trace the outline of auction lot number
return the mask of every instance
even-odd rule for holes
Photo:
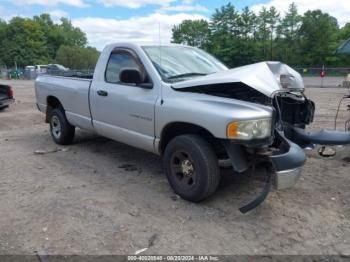
[[[128,261],[219,261],[218,257],[214,256],[204,255],[193,256],[189,255],[190,256],[174,255],[165,256],[159,255],[144,255],[138,256],[134,255],[136,256],[128,256]]]

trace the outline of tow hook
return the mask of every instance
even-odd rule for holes
[[[244,214],[250,211],[260,205],[266,198],[270,191],[270,190],[272,183],[272,174],[270,171],[267,176],[267,179],[262,191],[261,191],[257,197],[250,202],[239,208],[240,212]]]

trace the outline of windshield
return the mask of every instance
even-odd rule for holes
[[[164,81],[169,82],[175,82],[184,80],[189,78],[201,76],[225,70],[228,68],[218,60],[209,54],[197,48],[181,46],[144,46],[143,48],[155,66]]]

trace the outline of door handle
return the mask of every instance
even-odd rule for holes
[[[108,96],[108,92],[104,90],[98,90],[97,93],[99,96]]]

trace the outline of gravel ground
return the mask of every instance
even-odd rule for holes
[[[214,196],[200,204],[194,204],[177,198],[169,186],[164,175],[159,157],[104,138],[78,130],[74,145],[63,147],[54,144],[48,132],[48,126],[44,122],[44,115],[36,110],[33,85],[31,81],[0,81],[14,86],[17,102],[0,113],[0,254],[32,254],[36,251],[51,254],[132,254],[143,248],[148,248],[143,254],[300,254],[329,255],[333,254],[350,255],[350,163],[342,161],[328,161],[317,159],[311,154],[306,164],[301,178],[293,189],[282,191],[272,191],[262,206],[243,216],[237,208],[252,198],[259,189],[251,179],[231,174],[230,170],[223,171],[223,181],[218,191]],[[310,88],[305,92],[317,102],[316,120],[313,128],[332,127],[337,103],[346,90],[341,88]],[[343,105],[339,122],[344,121],[346,116]],[[33,154],[37,150],[54,151],[46,154]]]

